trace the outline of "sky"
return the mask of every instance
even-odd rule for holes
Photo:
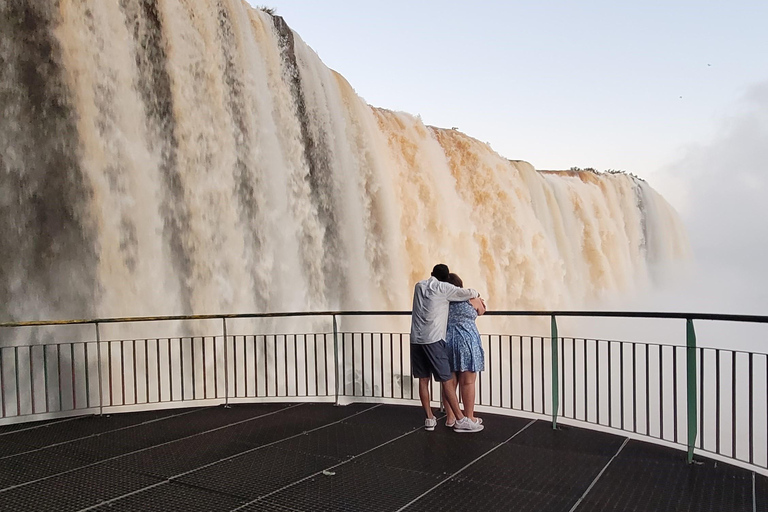
[[[504,157],[529,161],[538,170],[558,170],[572,167],[623,170],[644,178],[672,204],[686,223],[699,272],[703,273],[707,288],[691,294],[691,307],[720,312],[768,313],[768,271],[764,262],[768,260],[768,3],[764,1],[497,1],[371,1],[249,0],[252,5],[272,7],[329,67],[342,74],[368,104],[418,115],[427,124],[447,128],[454,127],[486,143]],[[701,297],[721,297],[709,304]]]

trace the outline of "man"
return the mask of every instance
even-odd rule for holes
[[[437,423],[430,406],[429,385],[431,375],[442,384],[443,397],[455,415],[456,419],[454,430],[461,433],[482,431],[483,425],[478,421],[473,421],[462,414],[456,394],[455,375],[451,372],[445,346],[446,329],[450,302],[463,301],[479,297],[477,290],[459,288],[447,282],[450,271],[446,265],[440,263],[434,267],[430,278],[419,282],[415,286],[413,301],[411,332],[410,336],[411,350],[412,376],[419,378],[419,397],[426,413],[425,430],[433,431]]]

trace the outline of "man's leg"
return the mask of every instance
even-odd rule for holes
[[[425,411],[427,418],[434,418],[434,416],[431,407],[430,400],[429,385],[431,378],[419,378],[419,397],[422,405]]]

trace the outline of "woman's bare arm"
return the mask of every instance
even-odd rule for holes
[[[483,299],[479,297],[473,298],[469,300],[470,303],[474,308],[479,316],[482,316],[486,311],[486,306]]]

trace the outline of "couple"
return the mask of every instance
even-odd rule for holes
[[[432,376],[442,384],[443,395],[446,406],[446,425],[458,432],[478,432],[484,429],[481,420],[474,417],[475,373],[483,369],[483,355],[478,331],[474,324],[474,319],[485,312],[485,306],[476,289],[463,289],[461,280],[442,263],[434,267],[430,278],[417,283],[414,290],[411,332],[411,353],[412,375],[419,378],[419,396],[426,413],[425,430],[433,431],[437,423],[430,405],[429,383]],[[461,372],[459,379],[466,415],[460,409],[457,396],[455,371]]]

